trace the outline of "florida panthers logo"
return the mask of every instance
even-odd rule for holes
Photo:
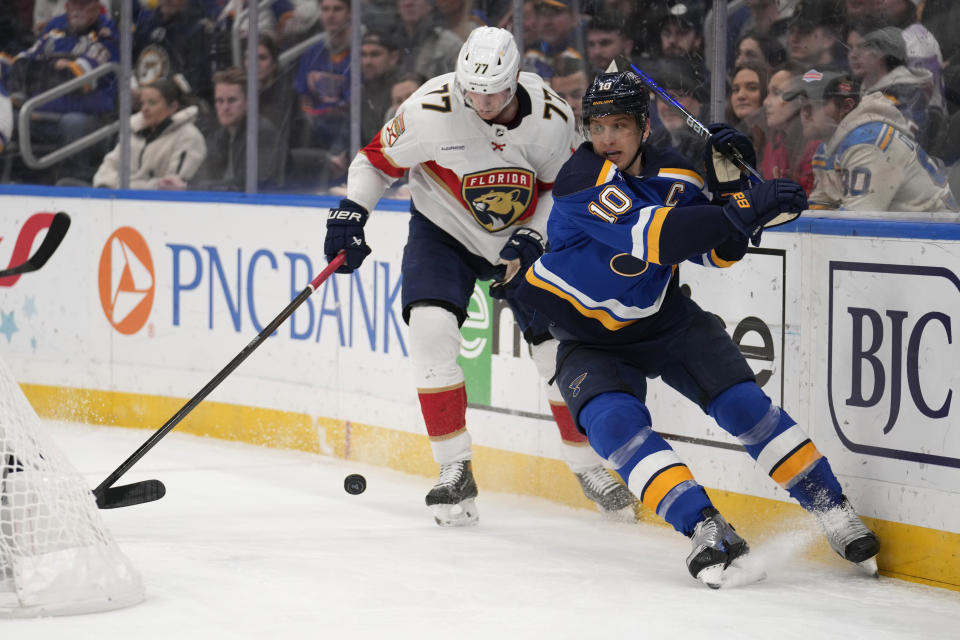
[[[534,189],[535,181],[533,173],[527,170],[512,168],[510,169],[493,169],[466,175],[462,180],[462,198],[479,224],[492,233],[509,227],[532,211],[536,201]]]

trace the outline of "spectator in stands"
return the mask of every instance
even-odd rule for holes
[[[211,40],[213,26],[200,7],[185,0],[159,0],[156,9],[142,11],[136,23],[133,42],[134,74],[139,85],[148,84],[160,78],[173,78],[179,75],[191,94],[203,100],[208,104],[212,97],[211,72]]]
[[[34,40],[34,34],[30,27],[30,22],[24,20],[23,13],[13,1],[0,3],[0,56],[6,55],[11,58],[21,51],[30,47]]]
[[[769,68],[779,68],[787,62],[787,54],[785,48],[778,39],[769,35],[764,35],[751,31],[741,36],[734,49],[735,53],[732,63],[734,68],[746,62],[759,63],[765,65]]]
[[[427,79],[421,75],[414,72],[409,72],[399,76],[392,86],[390,92],[391,100],[390,107],[385,116],[384,121],[388,121],[394,117],[397,110],[403,102],[411,96]]]
[[[206,144],[202,135],[195,125],[198,111],[196,106],[191,106],[175,81],[167,78],[161,78],[141,88],[141,109],[131,117],[130,168],[130,189],[173,189],[181,182],[189,181],[197,171],[206,156]],[[118,144],[104,159],[93,178],[93,187],[120,188],[120,145]]]
[[[12,105],[3,80],[2,75],[0,75],[0,152],[2,152],[9,142],[11,138],[13,130],[13,116]]]
[[[274,38],[266,33],[258,34],[258,68],[259,116],[268,120],[277,131],[277,156],[279,165],[275,174],[277,187],[282,185],[286,172],[294,120],[300,110],[297,100],[298,95],[294,87],[294,71],[291,67],[281,68],[279,60],[279,50]],[[244,60],[245,69],[248,61],[245,45]]]
[[[797,89],[784,94],[786,100],[802,98],[801,115],[805,136],[827,140],[818,149],[812,164],[815,176],[815,185],[810,197],[811,208],[877,211],[894,211],[957,212],[958,208],[939,161],[928,156],[911,136],[909,124],[893,103],[877,91],[861,97],[858,82],[850,74],[812,70],[805,72]]]
[[[862,18],[873,16],[874,17],[878,16],[879,12],[879,0],[844,0],[844,14],[847,22]]]
[[[767,95],[763,102],[763,106],[767,128],[767,141],[761,156],[760,170],[765,179],[789,178],[802,185],[806,193],[810,193],[814,185],[814,177],[811,165],[812,159],[821,140],[805,138],[800,115],[800,100],[787,101],[783,98],[784,93],[795,88],[800,81],[800,76],[788,69],[779,69],[770,76]]]
[[[216,72],[213,77],[215,107],[219,127],[206,137],[207,156],[194,179],[189,182],[189,188],[203,190],[221,190],[244,191],[246,182],[246,127],[247,105],[246,99],[247,85],[245,72],[237,67]],[[258,127],[258,187],[263,188],[274,187],[278,178],[277,131],[268,119],[260,117]],[[168,180],[168,187],[181,189],[187,186],[186,181],[173,177]]]
[[[74,78],[82,76],[105,64],[119,61],[115,25],[96,0],[67,0],[65,13],[52,18],[44,31],[31,48],[20,53],[14,60],[7,86],[15,107],[27,99]],[[49,115],[31,122],[31,141],[59,148],[91,132],[108,121],[114,115],[117,83],[115,75],[107,74],[75,91],[46,103],[39,110]],[[53,181],[65,177],[89,182],[100,160],[101,148],[94,146],[77,152],[43,176],[31,176],[36,180]]]
[[[431,3],[427,0],[397,0],[396,7],[398,22],[397,39],[400,56],[400,68],[404,71],[414,71],[428,78],[453,71],[455,60],[463,41],[459,36],[442,26],[440,18],[432,9]]]
[[[484,12],[476,8],[474,0],[436,0],[436,9],[441,18],[441,23],[444,28],[457,35],[461,40],[465,40],[471,31],[477,27],[487,25],[487,17]]]
[[[366,145],[377,133],[386,121],[386,114],[391,105],[391,90],[398,76],[399,53],[395,42],[389,34],[369,31],[363,37],[361,50],[363,87],[361,111],[361,142]]]
[[[284,141],[289,138],[294,113],[298,110],[297,99],[292,69],[280,67],[278,45],[273,37],[265,33],[258,35],[258,70],[259,114],[272,122]],[[246,68],[247,54],[244,50],[244,64]]]
[[[549,81],[552,89],[570,105],[575,117],[575,127],[579,130],[582,108],[582,99],[590,85],[591,77],[588,73],[586,61],[578,58],[561,58],[557,63],[553,76]]]
[[[930,149],[946,119],[946,115],[942,107],[932,103],[931,98],[939,93],[935,91],[931,72],[923,68],[907,68],[906,63],[906,49],[901,30],[895,27],[878,28],[878,21],[874,19],[856,20],[848,27],[846,41],[849,48],[848,58],[851,74],[861,83],[861,93],[865,95],[874,91],[880,91],[893,100],[902,113],[916,127],[915,136],[925,149]]]
[[[798,0],[730,0],[728,4],[727,59],[730,68],[736,65],[737,52],[735,46],[748,33],[763,37],[775,38],[782,43],[785,39],[788,21]],[[704,32],[707,51],[712,50],[712,41],[714,26],[713,9],[707,13],[704,23]]]
[[[938,92],[930,101],[937,106],[943,106],[943,97],[942,93],[944,60],[939,42],[927,28],[919,21],[917,7],[921,0],[878,0],[880,13],[891,25],[902,29],[906,48],[906,66],[927,69],[932,75],[934,86]],[[947,40],[956,40],[958,34],[954,31]]]
[[[350,0],[321,0],[321,19],[325,29],[321,40],[303,54],[299,63],[295,85],[299,95],[300,123],[297,127],[296,137],[312,147],[344,153],[348,144],[350,40],[351,8]]]
[[[751,62],[736,66],[731,76],[730,95],[727,107],[727,122],[742,132],[749,136],[758,152],[764,150],[766,139],[766,118],[763,108],[763,102],[766,97],[769,78],[769,69],[765,65]]]
[[[302,9],[299,15],[295,17],[295,4],[290,0],[275,0],[271,5],[258,7],[258,34],[268,34],[277,42],[293,42],[302,33],[315,25],[318,11],[313,3],[303,3]],[[217,71],[232,64],[232,34],[237,21],[237,16],[241,16],[238,30],[241,38],[246,39],[249,28],[249,20],[247,10],[247,0],[226,0],[213,19],[214,64]]]
[[[540,0],[524,0],[523,7],[523,28],[524,40],[527,44],[521,62],[521,70],[537,74],[545,79],[549,79],[553,73],[550,59],[537,47],[541,40],[541,17],[538,8]],[[499,27],[510,29],[512,22]]]
[[[944,61],[951,61],[950,64],[960,65],[960,59],[956,59],[960,54],[960,38],[956,37],[960,30],[960,4],[954,0],[925,0],[922,7],[921,19],[922,25],[934,35],[941,49],[941,53]]]
[[[701,69],[685,58],[662,58],[655,67],[653,76],[664,89],[693,116],[702,122],[704,115],[704,106],[709,98],[708,88],[704,82]],[[670,103],[657,97],[655,101],[655,115],[660,124],[655,127],[651,126],[650,144],[657,146],[673,146],[696,168],[702,168],[704,159],[705,140],[688,126],[685,116]],[[655,119],[651,113],[651,123]]]
[[[634,40],[626,34],[624,17],[609,11],[604,11],[594,16],[587,29],[586,43],[590,74],[588,81],[594,76],[605,71],[613,59],[620,55],[630,58],[634,47]]]
[[[703,51],[704,39],[702,35],[703,23],[703,15],[702,6],[690,0],[682,0],[668,5],[666,14],[660,24],[660,32],[661,54],[666,57],[685,57],[699,67],[703,67]]]
[[[63,14],[65,11],[66,0],[35,0],[33,12],[33,20],[32,24],[34,33],[38,35],[44,31],[49,21],[54,17]],[[110,0],[99,0],[103,13],[109,13],[110,7]]]
[[[571,0],[538,0],[535,6],[537,12],[540,38],[535,41],[524,37],[528,44],[527,49],[540,55],[543,67],[536,70],[544,79],[552,76],[554,67],[558,59],[562,57],[582,58],[582,46],[584,35],[580,15],[576,13]]]
[[[845,60],[841,59],[838,48],[840,29],[843,17],[837,7],[836,0],[801,0],[789,21],[786,42],[788,57],[788,63],[793,70],[801,73],[812,67],[822,70],[841,70],[845,65]]]

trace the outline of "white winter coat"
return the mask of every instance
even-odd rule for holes
[[[910,135],[910,125],[894,104],[879,91],[863,96],[859,105],[845,116],[830,139],[819,147],[812,161],[815,183],[810,199],[812,209],[844,209],[866,211],[923,212],[956,212],[958,207],[949,187],[940,161],[928,156]]]
[[[142,132],[144,128],[142,115],[138,112],[131,117],[130,189],[156,189],[157,181],[161,178],[175,175],[186,182],[196,173],[206,156],[206,145],[203,136],[194,124],[198,113],[197,107],[193,106],[180,110],[172,116],[171,122],[158,137],[148,142]],[[119,188],[120,145],[106,155],[93,180],[94,187]]]

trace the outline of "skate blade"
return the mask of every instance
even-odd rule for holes
[[[860,568],[860,570],[875,578],[879,578],[878,565],[877,567],[876,556],[875,556],[855,564]]]
[[[444,504],[433,505],[430,507],[433,512],[435,520],[438,525],[443,527],[472,526],[477,524],[478,520],[478,511],[473,498],[469,498],[457,504],[452,505]]]
[[[759,561],[742,556],[725,568],[721,565],[714,565],[701,570],[697,577],[702,582],[711,589],[723,589],[734,588],[759,582],[767,578],[766,573]]]

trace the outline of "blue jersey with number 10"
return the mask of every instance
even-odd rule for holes
[[[566,162],[555,183],[555,200],[548,224],[549,251],[527,271],[518,294],[554,321],[564,335],[581,339],[617,340],[636,335],[637,323],[651,329],[669,319],[672,295],[680,295],[674,276],[678,266],[662,256],[680,256],[704,266],[727,267],[744,255],[745,243],[737,239],[734,251],[720,251],[732,259],[722,259],[715,248],[699,255],[685,249],[675,233],[666,239],[661,233],[668,216],[684,216],[684,208],[695,207],[701,214],[710,202],[703,190],[704,180],[672,149],[646,148],[643,155],[643,171],[639,177],[622,174],[613,163],[596,154],[587,142]]]

